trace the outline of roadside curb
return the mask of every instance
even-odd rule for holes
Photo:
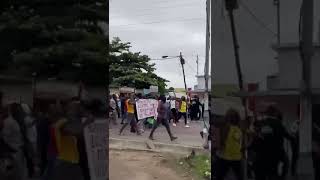
[[[210,154],[210,152],[209,151],[197,146],[189,146],[178,144],[171,144],[156,142],[152,142],[149,140],[142,141],[136,140],[131,140],[115,138],[109,138],[109,147],[110,149],[123,150],[136,150],[141,151],[156,152],[175,153],[175,154],[188,155],[194,150],[196,154]],[[154,148],[150,149],[150,147],[150,142]]]

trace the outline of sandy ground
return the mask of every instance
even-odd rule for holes
[[[154,179],[161,180],[190,180],[193,178],[185,176],[177,174],[177,172],[170,168],[164,163],[165,159],[162,155],[155,153],[144,152],[122,151],[114,152],[116,151],[110,151],[110,162],[109,164],[110,180],[150,180]]]

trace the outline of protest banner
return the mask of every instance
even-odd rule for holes
[[[141,99],[136,102],[136,103],[138,119],[144,119],[150,117],[157,117],[157,115],[158,101],[153,99]]]
[[[108,151],[107,136],[108,127],[107,126],[107,122],[103,121],[97,121],[85,127],[85,139],[87,154],[91,180],[106,180],[108,179],[107,174],[108,166],[107,155]]]

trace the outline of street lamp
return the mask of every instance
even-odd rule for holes
[[[182,56],[182,55],[181,51],[179,56],[162,56],[163,59],[168,58],[179,58],[180,60],[181,65],[183,73],[184,82],[186,94],[188,97],[188,91],[186,83],[185,74],[184,68],[185,60]]]

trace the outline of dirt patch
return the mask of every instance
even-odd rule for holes
[[[140,151],[116,151],[112,150],[110,153],[110,161],[109,165],[110,175],[110,179],[115,180],[123,180],[127,179],[134,180],[150,180],[154,179],[161,180],[192,180],[193,178],[186,174],[180,174],[165,163],[170,156],[163,156],[163,154]]]

